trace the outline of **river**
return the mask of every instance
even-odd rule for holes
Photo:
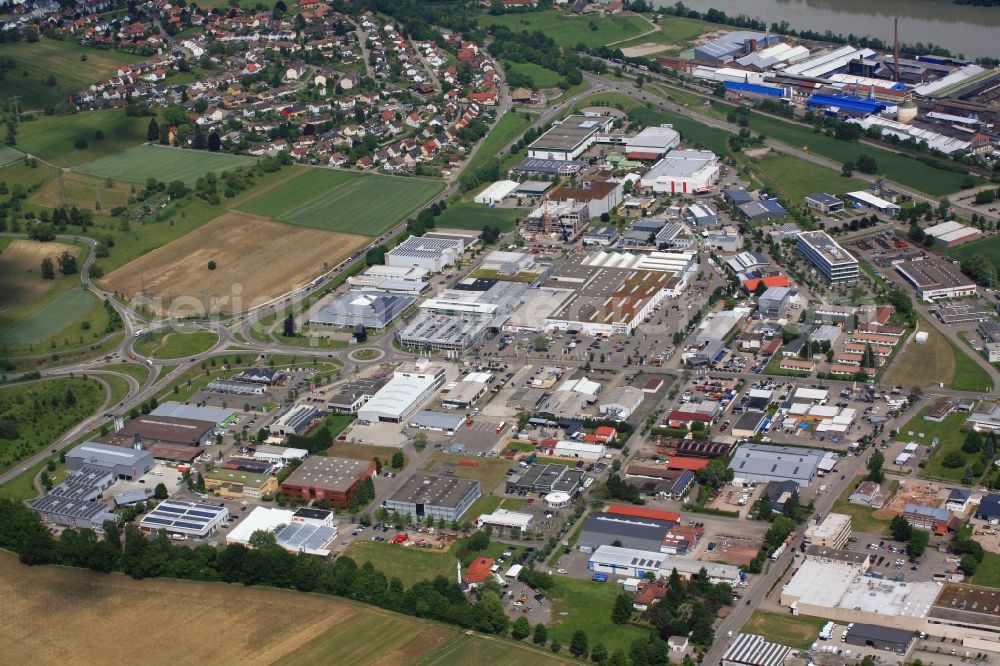
[[[900,41],[906,43],[933,43],[970,58],[983,57],[1000,57],[1000,7],[980,7],[953,4],[948,0],[738,0],[682,0],[687,7],[702,12],[714,8],[732,16],[742,14],[765,21],[769,24],[785,21],[794,29],[808,29],[821,32],[826,30],[845,35],[850,33],[881,38],[891,45],[894,17],[899,19]],[[654,4],[665,7],[674,5],[674,0],[653,0]]]

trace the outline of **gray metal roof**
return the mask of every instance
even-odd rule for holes
[[[95,465],[103,467],[122,465],[132,467],[138,467],[143,460],[149,458],[148,463],[152,464],[152,457],[147,451],[133,449],[87,441],[75,447],[66,454],[66,458],[78,458],[82,460],[84,465]]]
[[[159,405],[151,412],[151,416],[164,416],[221,423],[225,421],[234,414],[234,410],[208,406],[187,405],[176,402],[167,402]]]
[[[433,411],[431,410],[422,410],[410,417],[410,424],[417,427],[432,428],[447,430],[453,430],[459,426],[465,418],[463,414]]]
[[[310,318],[310,322],[340,326],[350,326],[361,324],[368,328],[384,328],[417,300],[411,295],[392,294],[373,290],[371,291],[352,291],[330,300],[314,315]]]
[[[97,524],[115,517],[108,506],[99,501],[103,488],[109,486],[112,480],[112,474],[104,468],[84,467],[78,471],[69,474],[63,482],[41,498],[32,503],[32,509],[47,515],[58,522],[62,519],[79,521],[84,520]]]
[[[593,541],[605,536],[608,545],[617,538],[625,541],[630,539],[653,540],[662,540],[667,530],[676,523],[660,520],[603,514],[594,514],[584,522],[581,538],[585,541]]]
[[[908,646],[914,635],[913,631],[871,624],[855,623],[847,632],[847,638],[862,641],[868,640],[893,643],[899,647],[904,648]]]

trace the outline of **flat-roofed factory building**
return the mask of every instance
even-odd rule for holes
[[[329,500],[333,506],[340,508],[348,507],[359,483],[364,479],[375,474],[375,461],[321,456],[311,456],[303,461],[281,485],[281,492],[286,495],[293,495],[305,501],[315,500]]]
[[[529,146],[528,157],[546,160],[559,160],[564,161],[575,160],[596,142],[598,134],[609,130],[614,120],[613,116],[571,115],[544,133]]]
[[[442,476],[415,472],[385,503],[385,507],[390,511],[420,519],[431,517],[448,521],[457,521],[475,500],[481,495],[480,482],[476,480],[463,479],[450,476]]]

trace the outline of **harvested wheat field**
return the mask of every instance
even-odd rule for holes
[[[0,274],[3,278],[4,287],[0,292],[0,318],[19,307],[33,303],[52,288],[56,281],[41,279],[41,263],[44,258],[51,258],[55,266],[57,257],[65,250],[76,256],[79,250],[75,246],[56,242],[42,242],[20,239],[13,239],[4,247],[0,244]]]
[[[0,599],[4,600],[5,621],[0,627],[0,641],[5,647],[4,662],[66,665],[103,663],[184,665],[189,664],[341,664],[475,663],[484,665],[515,662],[525,666],[546,666],[567,663],[549,651],[483,636],[336,598],[291,591],[163,579],[138,581],[120,574],[102,574],[80,569],[24,566],[10,553],[0,552]],[[457,654],[467,655],[470,661],[450,659]]]
[[[326,268],[333,266],[371,240],[363,236],[325,231],[289,225],[246,214],[230,212],[110,273],[103,282],[104,286],[132,300],[141,294],[151,301],[151,308],[162,313],[166,309],[179,316],[197,315],[203,312],[237,312],[285,293],[307,282]],[[214,270],[209,268],[209,262],[214,262]]]

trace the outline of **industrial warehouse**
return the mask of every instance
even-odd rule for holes
[[[426,517],[445,520],[451,522],[458,521],[468,508],[481,494],[479,481],[419,473],[413,473],[392,497],[385,502],[385,507],[390,511],[422,520]]]

